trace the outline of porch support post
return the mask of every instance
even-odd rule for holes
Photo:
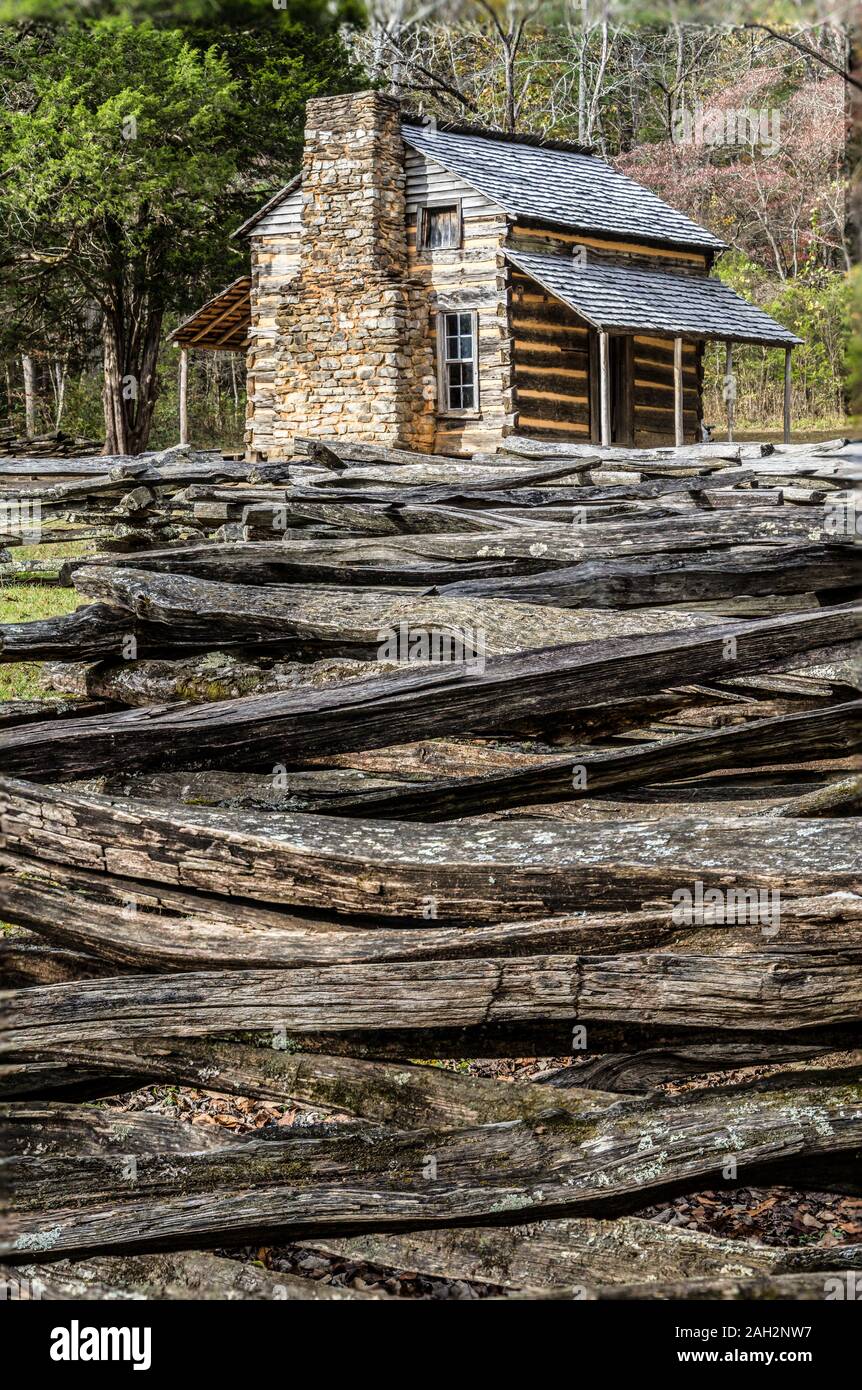
[[[599,338],[600,433],[600,444],[607,447],[611,442],[610,384],[609,377],[609,339],[607,331],[599,331]]]
[[[791,373],[791,358],[792,348],[788,345],[785,349],[784,384],[783,430],[783,443],[790,443],[791,423],[791,392],[792,388]]]
[[[735,407],[735,402],[733,372],[733,342],[727,342],[725,352],[724,389],[727,413],[727,434],[728,442],[733,442]]]
[[[674,340],[674,409],[675,445],[680,448],[684,443],[683,414],[683,379],[682,360],[683,339],[677,336]]]
[[[179,439],[180,445],[188,445],[188,350],[184,345],[181,349],[179,372]]]

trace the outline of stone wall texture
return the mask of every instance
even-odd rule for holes
[[[427,330],[428,308],[420,286],[410,278],[405,230],[405,169],[397,101],[380,93],[362,93],[355,96],[314,99],[308,105],[302,178],[302,231],[298,273],[282,287],[275,315],[277,334],[272,351],[272,415],[251,432],[250,453],[274,457],[292,454],[295,436],[343,436],[388,446],[431,447],[434,435],[434,360]]]

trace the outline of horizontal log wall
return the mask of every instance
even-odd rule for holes
[[[508,325],[508,276],[501,250],[507,231],[507,219],[500,209],[453,174],[417,152],[408,150],[406,157],[406,199],[409,273],[416,287],[415,312],[427,318],[427,332],[436,362],[437,314],[441,308],[474,308],[478,313],[479,353],[479,409],[473,417],[446,417],[436,399],[438,386],[433,375],[422,387],[435,427],[420,445],[446,455],[494,448],[514,423],[511,356]],[[463,234],[461,247],[430,250],[416,246],[418,209],[428,202],[440,204],[450,198],[461,207]]]
[[[590,437],[589,369],[589,329],[584,321],[523,273],[513,270],[511,308],[515,396],[518,413],[518,431],[524,434],[586,442]]]
[[[634,335],[634,443],[636,447],[674,444],[673,339],[656,336]],[[685,443],[696,442],[702,411],[701,361],[702,349],[700,345],[683,342],[683,418]]]
[[[705,254],[674,248],[655,247],[620,239],[583,235],[549,226],[519,222],[512,229],[508,243],[512,248],[537,254],[571,255],[574,245],[585,245],[589,261],[700,276],[708,274],[709,264]],[[673,338],[642,335],[634,337],[634,445],[640,447],[674,444]],[[701,346],[686,343],[683,350],[684,372],[684,425],[686,442],[696,442],[701,411]],[[572,422],[565,427],[547,405],[541,419],[552,421],[559,438],[589,437],[589,412],[566,417]],[[529,434],[537,429],[527,422],[535,412],[522,409],[518,428]],[[516,384],[519,388],[519,347],[525,336],[516,331]],[[569,321],[574,325],[582,322],[572,313]],[[551,397],[559,394],[556,387],[548,388]],[[551,296],[544,296],[546,303],[555,303]],[[567,312],[560,305],[555,316]],[[519,312],[515,303],[512,314]]]
[[[626,239],[583,234],[536,222],[518,221],[512,229],[508,243],[513,249],[535,254],[571,255],[573,246],[580,245],[587,247],[589,261],[626,265],[632,268],[672,270],[683,274],[708,275],[709,266],[705,255],[694,250],[651,246]]]
[[[407,232],[410,276],[416,287],[415,313],[427,319],[427,337],[436,354],[437,312],[440,304],[476,308],[479,316],[480,403],[475,418],[448,418],[436,409],[437,384],[432,374],[417,384],[427,403],[428,427],[415,445],[450,455],[492,448],[516,425],[524,433],[569,440],[590,439],[589,372],[586,323],[519,273],[513,277],[521,292],[509,308],[508,277],[500,250],[505,240],[516,249],[569,255],[574,244],[584,244],[596,260],[700,275],[708,273],[707,258],[703,254],[563,231],[557,228],[519,223],[509,230],[504,213],[482,195],[416,151],[407,152]],[[298,272],[301,230],[301,190],[296,190],[258,225],[252,238],[252,326],[248,360],[247,447],[251,458],[265,457],[274,448],[276,313],[282,288]],[[674,443],[672,339],[635,338],[634,426],[636,446]],[[463,222],[463,247],[430,251],[416,248],[417,209],[429,201],[439,202],[450,196],[461,203]],[[688,343],[684,350],[685,372],[684,422],[686,442],[696,440],[701,408],[699,350]]]

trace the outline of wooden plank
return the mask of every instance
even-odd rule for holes
[[[59,1301],[192,1301],[394,1301],[382,1290],[358,1290],[277,1271],[266,1271],[257,1264],[198,1251],[184,1251],[171,1253],[94,1257],[84,1260],[56,1260],[48,1264],[18,1264],[0,1270],[0,1281],[13,1291],[23,1284],[34,1297]]]
[[[505,1225],[546,1215],[598,1215],[675,1187],[693,1189],[718,1179],[730,1152],[744,1172],[788,1158],[810,1163],[851,1152],[862,1140],[862,1106],[846,1089],[823,1086],[773,1093],[741,1086],[693,1102],[668,1099],[623,1101],[567,1123],[524,1123],[394,1135],[384,1130],[315,1139],[287,1129],[278,1141],[254,1140],[227,1145],[207,1154],[136,1155],[136,1181],[130,1185],[114,1153],[82,1162],[60,1157],[12,1158],[7,1167],[12,1206],[2,1237],[2,1253],[13,1257],[144,1248],[148,1245],[188,1247],[190,1243],[226,1244],[256,1240],[265,1233],[297,1237],[484,1220]],[[436,1181],[428,1179],[428,1155],[433,1155]]]
[[[537,421],[563,427],[578,424],[585,430],[589,421],[589,406],[587,397],[565,393],[556,393],[551,390],[537,390],[530,386],[519,386],[517,388],[517,396],[521,412],[519,418],[522,425],[529,421]]]
[[[862,1069],[862,1050],[854,1048],[847,1052],[838,1052],[822,1044],[811,1044],[801,1032],[796,1040],[790,1041],[740,1044],[729,1034],[714,1042],[681,1041],[676,1045],[580,1057],[576,1066],[564,1067],[536,1078],[537,1084],[555,1090],[574,1085],[579,1089],[595,1085],[602,1090],[638,1094],[651,1092],[669,1082],[701,1080],[706,1086],[717,1083],[722,1073],[733,1072],[746,1067],[767,1066],[772,1074],[799,1075],[799,1063],[806,1063],[805,1070],[812,1081],[822,1074],[823,1081],[827,1075],[835,1082],[843,1072],[848,1080],[858,1078]]]
[[[491,812],[513,807],[589,797],[612,787],[680,779],[725,768],[758,767],[824,754],[858,753],[862,748],[862,701],[853,701],[846,704],[768,719],[758,719],[744,725],[690,734],[619,750],[580,750],[570,758],[545,762],[537,757],[531,765],[502,772],[490,771],[482,777],[455,779],[356,794],[340,803],[339,814],[390,815],[424,820]]]
[[[674,339],[674,427],[675,445],[680,448],[684,443],[684,414],[682,364],[682,339],[678,337]]]
[[[600,442],[602,446],[609,446],[611,441],[610,392],[609,369],[609,341],[607,332],[601,331],[598,336],[599,346],[599,383],[600,405]]]
[[[833,589],[858,589],[860,570],[858,554],[815,546],[769,548],[751,545],[688,554],[636,555],[602,561],[587,558],[569,568],[561,567],[521,577],[456,582],[441,589],[443,596],[504,598],[536,605],[618,607],[705,600],[742,595],[790,594]]]
[[[56,1044],[214,1035],[244,1031],[306,1035],[398,1033],[433,1042],[435,1033],[475,1030],[515,1024],[523,1029],[553,1021],[574,1028],[578,1023],[637,1024],[648,1010],[651,1026],[702,1032],[707,1038],[719,1030],[766,1037],[810,1029],[857,1025],[862,1019],[862,946],[709,954],[677,949],[653,953],[629,952],[614,956],[566,955],[459,959],[277,970],[250,969],[159,975],[124,975],[13,989],[4,994],[15,1021],[0,1028],[0,1055],[50,1039]],[[838,876],[859,892],[862,877]]]
[[[842,1264],[855,1268],[862,1263],[862,1246],[855,1244],[831,1251],[762,1244],[755,1241],[726,1238],[625,1215],[613,1221],[579,1218],[542,1221],[523,1228],[478,1227],[370,1234],[338,1239],[322,1237],[305,1242],[308,1246],[352,1261],[390,1268],[415,1270],[433,1276],[486,1282],[511,1288],[536,1287],[562,1288],[573,1284],[619,1288],[629,1285],[727,1278],[730,1270],[737,1279],[753,1278],[759,1274],[801,1274]]]
[[[650,693],[682,682],[728,674],[729,651],[734,675],[771,668],[807,651],[858,641],[862,627],[862,607],[841,606],[675,634],[572,645],[488,658],[481,672],[454,674],[444,665],[416,672],[409,669],[334,690],[267,695],[186,708],[165,706],[8,730],[0,746],[0,771],[7,775],[46,777],[95,775],[99,772],[190,765],[227,767],[237,758],[244,768],[273,766],[294,758],[408,741],[416,737],[482,731],[511,725],[519,719],[550,715],[603,703],[610,687],[618,698]]]
[[[516,225],[515,233],[517,237],[534,238],[546,238],[550,235],[556,240],[571,244],[583,244],[601,249],[654,257],[659,256],[664,259],[689,261],[692,265],[705,266],[706,256],[689,250],[651,245],[616,239],[609,239],[579,232],[567,232],[556,226],[543,227],[532,225],[519,221]]]
[[[40,1076],[47,1076],[52,1088],[97,1083],[102,1094],[118,1093],[132,1085],[182,1085],[288,1105],[305,1104],[400,1128],[429,1125],[446,1128],[540,1118],[555,1109],[571,1116],[612,1102],[612,1094],[572,1087],[562,1091],[521,1082],[506,1084],[435,1066],[381,1061],[211,1039],[137,1040],[133,1043],[117,1042],[60,1046],[47,1043],[18,1051],[15,1058],[26,1062],[38,1090]],[[8,1091],[15,1065],[4,1067],[0,1079],[0,1089]]]
[[[100,604],[87,604],[68,614],[24,623],[0,624],[0,661],[11,662],[62,659],[74,653],[84,660],[120,653],[125,642],[134,635],[135,623],[128,612]]]
[[[118,705],[113,699],[43,699],[15,700],[0,702],[0,729],[16,727],[30,723],[70,717],[86,717],[93,714],[105,713]]]
[[[532,920],[558,913],[638,908],[698,879],[707,886],[725,884],[729,874],[751,889],[781,888],[786,897],[859,889],[860,852],[853,819],[748,818],[576,823],[535,821],[425,825],[326,816],[154,805],[6,780],[0,784],[0,810],[7,853],[69,863],[69,868],[98,871],[100,864],[120,876],[317,911],[325,914],[371,916],[454,923]],[[708,841],[710,861],[695,872]],[[619,865],[611,878],[602,868],[610,861]]]
[[[672,400],[670,393],[671,387],[668,391],[662,386],[650,385],[636,382],[633,391],[633,401],[635,409],[643,410],[650,407],[662,410],[669,408]],[[688,415],[696,414],[698,403],[697,387],[693,386],[683,392],[684,413]]]
[[[217,1150],[230,1143],[230,1138],[216,1128],[197,1130],[160,1115],[143,1112],[130,1112],[49,1102],[7,1103],[0,1105],[0,1138],[3,1144],[4,1157],[37,1154],[62,1158],[90,1157],[127,1143],[126,1152],[169,1155]]]
[[[90,963],[159,971],[175,971],[261,967],[291,969],[314,966],[563,953],[594,954],[664,946],[677,932],[670,909],[621,914],[611,913],[490,925],[480,932],[427,919],[422,926],[365,929],[361,922],[345,921],[330,913],[302,917],[282,908],[242,905],[126,878],[0,853],[5,913],[9,921],[31,928],[42,939],[85,952]],[[834,941],[852,945],[858,936],[835,927]]]

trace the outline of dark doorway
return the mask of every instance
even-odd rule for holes
[[[631,336],[610,337],[609,344],[609,357],[611,400],[611,439],[613,443],[629,446],[633,444],[633,340]]]
[[[633,339],[630,335],[610,336],[608,345],[611,418],[611,442],[631,447],[634,442],[634,362]],[[599,443],[601,435],[600,417],[599,352],[598,333],[591,330],[589,346],[590,388],[590,430],[591,442]]]

